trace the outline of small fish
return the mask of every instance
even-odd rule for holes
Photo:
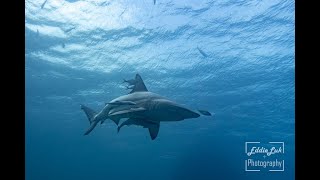
[[[67,33],[71,31],[77,27],[73,27],[68,29],[67,29],[63,32]]]
[[[156,0],[154,0],[154,6],[156,4]]]
[[[131,101],[116,101],[107,103],[105,104],[116,105],[136,105],[136,103]]]
[[[201,55],[205,56],[203,57],[208,57],[208,55],[198,47],[197,48]]]
[[[39,36],[39,30],[37,29],[36,37],[37,36]]]
[[[128,83],[130,85],[135,85],[136,84],[136,80],[135,79],[125,80],[124,78],[123,83]]]
[[[65,43],[62,43],[62,48],[65,48]]]
[[[41,9],[43,9],[48,0],[45,0],[41,6]]]
[[[103,2],[99,5],[101,6],[105,6],[110,5],[110,2],[106,1],[104,2]]]

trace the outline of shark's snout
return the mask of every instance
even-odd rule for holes
[[[201,115],[193,111],[186,109],[185,109],[183,114],[184,118],[197,118]]]
[[[178,114],[181,119],[197,118],[201,115],[193,111],[183,107],[172,107],[173,111],[177,114]]]

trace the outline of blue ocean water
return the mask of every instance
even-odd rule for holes
[[[25,138],[26,180],[81,180],[85,179],[102,180],[121,180],[132,179],[149,180],[256,179],[294,179],[295,171],[294,162],[295,116],[294,112],[295,102],[295,67],[294,34],[295,30],[294,1],[290,0],[159,0],[155,1],[151,0],[46,0],[26,0],[25,5],[25,58],[26,104],[25,117],[26,131]],[[117,97],[128,93],[122,81],[133,78],[137,72],[141,75],[148,89],[194,109],[207,109],[214,115],[176,122],[162,122],[157,140],[152,141],[147,130],[136,126],[124,127],[118,135],[116,125],[109,120],[95,128],[89,136],[82,135],[89,127],[89,123],[79,104],[84,104],[98,111],[103,108],[105,103]],[[285,150],[282,156],[285,162],[283,172],[271,172],[265,169],[258,172],[245,172],[245,161],[248,157],[245,151],[245,143],[258,141],[265,145],[269,142],[284,142]]]

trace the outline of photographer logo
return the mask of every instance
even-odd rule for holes
[[[247,157],[245,161],[245,171],[260,171],[264,170],[271,171],[284,171],[284,142],[270,142],[262,144],[261,142],[246,142],[245,145],[245,152]]]

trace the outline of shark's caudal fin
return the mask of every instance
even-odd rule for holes
[[[98,121],[94,121],[90,126],[88,130],[86,131],[84,135],[88,135],[95,127],[97,125]]]
[[[88,135],[95,127],[97,125],[98,121],[94,121],[94,118],[97,113],[95,111],[88,107],[81,104],[80,106],[81,108],[85,113],[90,123],[90,128],[86,131],[84,135]]]
[[[94,117],[97,113],[93,110],[90,108],[86,106],[81,104],[80,106],[81,108],[85,113],[90,123],[91,124],[92,124]]]

